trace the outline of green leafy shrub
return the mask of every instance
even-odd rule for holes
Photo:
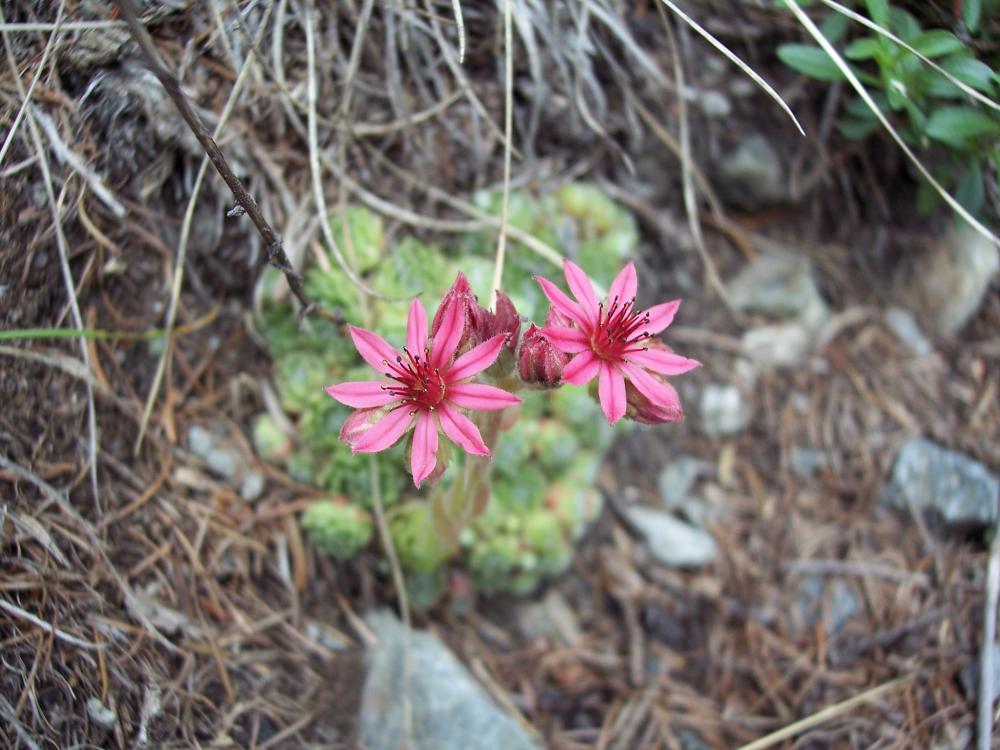
[[[866,87],[880,111],[891,121],[908,144],[922,151],[932,173],[970,213],[979,214],[984,206],[985,182],[991,170],[1000,167],[1000,118],[997,111],[971,99],[960,87],[905,46],[869,29],[870,35],[853,37],[840,52],[851,64],[851,70]],[[994,98],[1000,79],[992,66],[977,56],[976,48],[947,29],[923,29],[913,14],[884,0],[867,0],[863,5],[869,19],[939,66],[962,84],[987,97]],[[843,73],[820,46],[808,44],[786,44],[778,47],[777,55],[786,65],[814,79],[826,81],[843,80]],[[861,98],[852,98],[845,106],[838,129],[848,139],[862,139],[874,133],[880,125],[876,115]],[[831,9],[821,29],[832,44],[844,41],[848,28],[846,17]],[[978,28],[983,3],[967,1],[963,7],[968,32]],[[937,205],[939,196],[930,184],[922,185],[917,206],[925,213]]]

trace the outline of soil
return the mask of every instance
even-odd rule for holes
[[[252,327],[250,311],[265,253],[248,219],[224,217],[234,199],[212,173],[195,213],[170,354],[147,424],[142,416],[164,343],[140,335],[165,325],[184,211],[201,155],[120,26],[86,56],[83,31],[67,31],[40,78],[33,100],[126,210],[123,219],[53,147],[45,151],[67,241],[60,249],[31,131],[22,121],[0,172],[0,330],[75,327],[63,270],[69,269],[84,326],[116,334],[87,340],[88,370],[78,340],[41,338],[0,343],[0,651],[0,744],[11,747],[354,747],[367,634],[361,614],[397,603],[390,576],[374,554],[338,565],[313,551],[295,522],[311,491],[252,455],[249,420],[262,406],[270,362]],[[480,598],[463,587],[414,621],[437,632],[464,661],[480,660],[499,695],[552,748],[734,748],[852,698],[830,716],[769,745],[784,748],[967,748],[975,732],[976,697],[966,684],[981,647],[987,546],[982,534],[948,532],[877,506],[878,493],[900,443],[921,434],[1000,470],[1000,300],[995,283],[971,323],[927,357],[913,357],[885,326],[878,307],[910,242],[947,221],[914,218],[912,176],[883,141],[854,147],[821,138],[824,89],[798,80],[773,59],[773,44],[795,34],[786,17],[734,1],[703,4],[708,26],[778,82],[812,134],[803,140],[763,94],[739,98],[731,118],[719,121],[691,111],[695,163],[707,171],[745,132],[760,131],[784,145],[793,180],[808,171],[819,175],[802,198],[751,214],[724,207],[724,222],[703,210],[708,256],[725,279],[747,262],[745,237],[761,235],[808,253],[839,326],[801,366],[761,375],[753,388],[754,416],[747,430],[730,440],[703,436],[695,421],[632,431],[615,443],[600,481],[609,508],[580,545],[571,571],[550,585],[571,604],[582,633],[574,643],[524,638],[514,623],[524,600]],[[644,239],[637,251],[643,299],[685,298],[681,314],[665,340],[705,366],[677,384],[690,413],[703,385],[732,374],[746,317],[732,315],[710,285],[686,224],[679,163],[624,105],[634,90],[677,132],[676,86],[640,86],[634,58],[603,28],[591,73],[607,101],[587,101],[605,133],[596,132],[558,83],[542,103],[536,134],[515,163],[515,179],[537,191],[571,177],[606,181],[638,215]],[[261,44],[262,59],[220,142],[280,233],[295,266],[318,244],[303,112],[307,62],[303,11],[291,2],[283,36],[284,86],[271,67],[272,31]],[[379,154],[454,197],[501,181],[502,145],[465,98],[411,128],[347,140],[347,173],[373,193],[429,218],[467,218],[398,176]],[[708,526],[721,551],[715,565],[687,573],[660,567],[616,511],[629,501],[658,506],[657,476],[680,453],[706,460],[725,511]],[[241,32],[226,9],[222,35],[208,7],[151,3],[145,12],[158,49],[215,125],[262,11],[247,7],[248,29]],[[348,60],[358,8],[319,8],[320,115],[324,148],[336,155],[337,81]],[[224,429],[268,482],[261,498],[248,501],[186,451],[186,434],[194,423]],[[381,50],[387,22],[377,9],[361,57],[352,122],[385,124],[399,117]],[[491,9],[470,8],[468,74],[493,120],[502,123],[497,19]],[[803,615],[803,581],[816,575],[849,588],[858,608],[835,633]],[[655,7],[630,4],[628,26],[669,80],[674,69]],[[725,89],[736,71],[705,63],[709,48],[681,32],[681,58],[692,85]],[[402,70],[416,111],[449,94],[454,74],[438,60],[434,77]],[[50,33],[16,31],[7,38],[24,86],[34,78]],[[532,74],[519,57],[515,135],[526,132],[532,107]],[[57,4],[16,2],[4,11],[7,23],[54,22]],[[825,450],[829,465],[806,478],[791,471],[790,453],[802,444]],[[10,67],[0,75],[0,119],[9,130],[21,102]],[[101,3],[66,3],[67,20],[119,18]],[[407,66],[423,65],[436,46],[416,31]],[[326,172],[327,205],[335,207],[347,187]],[[91,449],[87,382],[94,397],[98,448]],[[96,459],[99,494],[91,489],[90,464]],[[142,82],[127,91],[106,76]],[[822,611],[836,606],[828,587]]]

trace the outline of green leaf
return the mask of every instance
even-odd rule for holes
[[[828,81],[842,80],[844,76],[831,58],[818,46],[802,44],[785,44],[778,47],[777,54],[780,60],[793,69],[808,76],[819,80]]]
[[[908,43],[922,32],[919,24],[913,16],[907,11],[897,7],[890,8],[890,28],[901,38]]]
[[[993,71],[988,65],[972,57],[963,55],[947,59],[941,63],[941,67],[961,82],[977,90],[987,93],[991,93],[993,89]]]
[[[950,32],[945,30],[936,29],[928,31],[919,34],[910,41],[912,47],[927,57],[932,58],[951,54],[963,50],[964,46],[961,41]]]
[[[832,44],[837,44],[844,36],[848,29],[848,18],[844,15],[840,13],[830,13],[824,20],[820,26],[820,30],[824,37]]]
[[[981,0],[964,0],[962,7],[962,11],[963,21],[965,25],[970,32],[975,32],[979,26],[982,8]]]
[[[877,59],[882,53],[882,47],[878,39],[870,37],[866,37],[853,41],[844,51],[844,56],[849,59],[859,61],[871,59]]]
[[[971,213],[975,215],[981,210],[984,200],[984,188],[982,171],[979,160],[972,160],[963,174],[956,189],[955,196],[956,200]]]
[[[888,0],[866,0],[865,4],[867,8],[869,16],[873,22],[885,28],[888,28],[889,20],[889,7]]]
[[[1000,132],[1000,124],[981,111],[967,107],[943,107],[933,113],[927,123],[925,132],[928,136],[955,148],[962,149],[971,146],[974,139],[986,136],[997,136]]]

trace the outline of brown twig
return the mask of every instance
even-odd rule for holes
[[[283,248],[281,238],[264,217],[256,201],[233,172],[217,144],[181,89],[178,80],[167,69],[159,55],[148,32],[138,19],[132,0],[117,0],[117,5],[132,35],[146,59],[149,68],[159,80],[218,172],[232,192],[239,206],[251,219],[265,243],[269,263],[284,273],[291,290],[304,307],[303,314],[310,312],[314,306],[305,294],[301,277],[291,264]]]

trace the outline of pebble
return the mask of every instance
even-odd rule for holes
[[[770,252],[761,254],[727,282],[730,303],[740,312],[756,312],[775,319],[795,319],[808,328],[816,328],[828,318],[828,309],[816,283],[811,262],[806,256],[792,252]]]
[[[860,611],[861,605],[857,596],[849,585],[844,580],[837,578],[828,581],[823,575],[810,575],[803,579],[798,589],[796,605],[803,624],[808,631],[817,622],[821,622],[827,635],[834,635],[852,618]]]
[[[551,590],[542,601],[525,604],[518,608],[517,618],[518,628],[527,640],[546,639],[571,647],[582,639],[582,630],[575,612],[558,590]]]
[[[106,706],[96,697],[90,697],[86,704],[87,713],[90,719],[96,724],[106,729],[112,728],[115,724],[117,720],[117,713],[113,708]]]
[[[820,470],[829,466],[830,458],[826,451],[806,446],[795,445],[791,448],[789,454],[789,467],[795,475],[803,479],[809,479]]]
[[[732,436],[741,433],[750,421],[752,410],[740,389],[731,384],[708,383],[702,390],[699,403],[700,425],[703,432],[709,436]]]
[[[666,566],[681,568],[695,568],[704,566],[714,561],[717,554],[717,547],[714,538],[704,530],[683,522],[668,514],[651,508],[636,506],[625,510],[628,519],[642,534],[650,552],[657,561]]]
[[[411,750],[538,750],[542,747],[519,723],[499,708],[453,654],[434,634],[424,631],[409,631],[391,612],[380,610],[370,614],[364,619],[379,641],[367,654],[358,743],[369,750],[397,750],[405,746]],[[409,705],[412,735],[406,737],[404,705]],[[407,671],[410,683],[404,700],[403,678]],[[405,670],[407,644],[409,648],[409,670]]]
[[[913,438],[903,445],[896,457],[891,474],[881,493],[880,503],[906,511],[911,504],[933,520],[941,520],[945,525],[961,528],[984,528],[997,520],[1000,489],[1000,482],[983,464],[961,453],[947,449],[925,438]]]
[[[971,228],[954,228],[940,237],[927,249],[914,255],[914,259],[896,295],[899,304],[911,311],[925,326],[927,330],[938,336],[951,337],[958,333],[978,311],[993,278],[1000,268],[1000,251],[988,240]]]
[[[787,179],[782,161],[772,143],[760,133],[752,133],[746,137],[722,159],[718,167],[720,193],[736,206],[749,210],[759,209],[785,203],[789,198]]]
[[[741,340],[743,348],[756,365],[762,368],[785,367],[799,363],[810,350],[814,342],[813,333],[804,326],[796,322],[789,322],[752,328],[744,333]]]
[[[204,463],[213,474],[240,487],[241,496],[248,501],[256,499],[262,494],[264,487],[264,477],[258,472],[250,468],[242,452],[229,439],[195,423],[188,429],[188,450]]]
[[[894,334],[914,355],[923,356],[930,354],[933,350],[932,345],[924,334],[912,313],[904,308],[896,307],[889,307],[884,314],[884,318],[887,325]]]
[[[662,469],[658,476],[658,485],[661,499],[668,509],[675,510],[688,498],[696,480],[700,477],[710,475],[712,471],[712,465],[706,461],[689,456],[683,455],[673,460]]]

